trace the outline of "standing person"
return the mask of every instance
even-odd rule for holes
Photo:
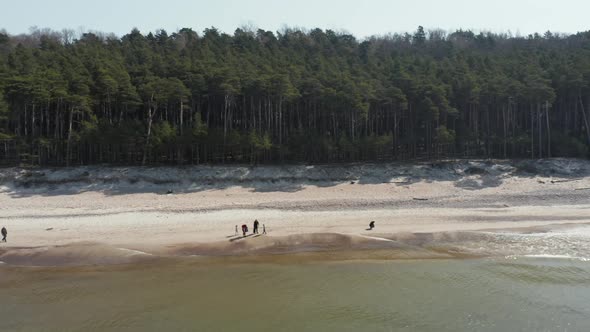
[[[235,235],[236,237],[239,233],[238,232],[238,225],[235,225]]]
[[[258,220],[256,220],[254,221],[253,230],[253,234],[257,234],[259,233],[258,230],[259,224]]]
[[[266,231],[265,224],[263,224],[263,234],[267,234]]]
[[[2,242],[7,242],[7,229],[4,227],[2,227],[1,231],[2,237],[3,235]]]

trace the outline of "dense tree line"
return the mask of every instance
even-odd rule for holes
[[[211,28],[199,34],[188,28],[171,34],[162,30],[144,35],[135,29],[121,38],[95,33],[73,34],[69,31],[34,30],[30,34],[13,36],[0,32],[0,164],[74,165],[104,163],[110,164],[309,162],[340,162],[455,157],[535,158],[557,156],[587,156],[590,143],[590,31],[573,35],[537,34],[524,37],[459,30],[450,34],[437,30],[427,32],[421,27],[413,33],[374,37],[359,41],[353,35],[318,29],[307,31],[286,29],[278,33],[237,29],[232,36]]]

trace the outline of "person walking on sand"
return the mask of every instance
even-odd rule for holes
[[[371,221],[369,225],[369,230],[372,230],[375,226],[375,221]]]
[[[263,234],[267,234],[265,226],[265,224],[263,224]]]
[[[4,227],[3,226],[1,230],[2,238],[2,242],[7,242],[7,229]]]
[[[247,225],[243,224],[241,227],[242,229],[243,237],[246,237],[246,233],[248,232],[248,228]]]
[[[258,230],[259,224],[258,220],[255,220],[253,226],[253,234],[259,234]]]
[[[235,236],[238,236],[239,235],[238,230],[238,225],[235,225]]]

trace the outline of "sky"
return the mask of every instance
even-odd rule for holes
[[[415,31],[418,25],[424,26],[426,30],[437,28],[450,31],[460,28],[478,31],[509,32],[522,35],[547,31],[567,33],[590,30],[590,0],[447,0],[443,1],[431,0],[300,0],[294,1],[274,0],[107,0],[0,0],[0,28],[11,34],[28,33],[31,27],[48,28],[59,30],[66,28],[79,32],[98,31],[115,34],[121,36],[129,32],[135,27],[145,33],[162,29],[170,33],[186,26],[199,32],[206,28],[215,27],[224,32],[232,34],[237,27],[246,26],[274,31],[287,27],[331,29],[350,33],[360,38],[390,33]]]

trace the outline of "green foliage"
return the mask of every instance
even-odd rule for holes
[[[266,132],[262,137],[261,141],[260,142],[259,149],[263,150],[264,151],[269,151],[272,147],[273,145],[270,137]]]
[[[339,151],[343,154],[344,158],[346,158],[351,155],[357,152],[357,148],[355,146],[350,140],[349,138],[344,135],[341,135],[338,141],[338,147]]]
[[[200,112],[195,114],[195,119],[193,125],[192,133],[193,137],[197,140],[200,140],[207,136],[208,132],[208,129],[205,123],[202,121]]]
[[[143,161],[160,163],[209,162],[337,162],[423,158],[447,156],[510,157],[588,156],[590,137],[590,32],[568,36],[549,33],[524,38],[459,30],[448,35],[435,30],[427,33],[421,25],[415,32],[360,40],[348,34],[314,29],[308,32],[288,28],[278,33],[237,29],[232,36],[210,27],[201,34],[186,28],[170,34],[163,30],[145,34],[135,29],[119,39],[88,33],[63,43],[55,34],[36,33],[35,37],[0,35],[0,139],[10,141],[30,162],[65,165],[75,162],[86,164],[107,162],[135,164]],[[19,161],[18,152],[2,152],[1,158]]]
[[[8,120],[9,112],[8,104],[5,102],[4,97],[5,96],[0,95],[0,128],[4,128],[2,126],[2,124]]]
[[[577,157],[581,158],[588,157],[589,150],[588,146],[584,144],[582,140],[565,134],[561,132],[557,132],[552,134],[552,146],[554,155],[558,157]]]
[[[151,142],[152,146],[159,148],[163,145],[168,144],[173,144],[176,137],[176,131],[174,127],[168,122],[162,122],[154,125],[153,130],[153,134]]]
[[[454,130],[450,130],[445,127],[447,126],[441,125],[436,130],[436,135],[437,139],[440,144],[454,144],[456,138],[456,134]]]
[[[421,26],[420,25],[412,38],[414,43],[420,45],[424,44],[426,40],[426,34],[423,27]]]
[[[79,133],[82,140],[88,142],[95,142],[99,140],[100,138],[100,133],[98,123],[95,121],[88,121],[84,120],[81,124],[80,133]]]

